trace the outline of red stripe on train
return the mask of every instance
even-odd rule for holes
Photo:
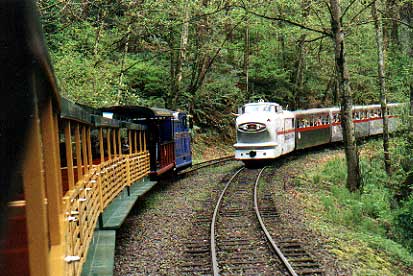
[[[277,131],[276,133],[279,135],[281,135],[293,132],[302,132],[320,129],[329,128],[330,126],[334,126],[341,125],[340,121],[335,123],[329,124],[324,125],[307,127],[295,129],[291,129],[283,131]],[[377,120],[382,120],[382,117],[374,117],[376,118],[361,119],[357,120],[353,120],[354,123],[360,123]],[[388,116],[388,118],[396,118],[400,116],[398,116]]]
[[[302,132],[314,130],[319,129],[329,128],[330,126],[330,124],[325,124],[327,125],[314,126],[310,127],[300,128],[296,129],[296,132]]]
[[[286,134],[290,133],[295,132],[295,129],[288,129],[290,130],[279,131],[275,132],[279,135]]]

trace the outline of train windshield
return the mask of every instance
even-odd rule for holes
[[[247,105],[242,108],[242,113],[246,113],[263,112],[277,112],[276,107],[272,105],[266,104],[258,104],[254,105]]]

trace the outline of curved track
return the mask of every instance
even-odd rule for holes
[[[283,223],[274,204],[273,194],[268,191],[268,187],[264,186],[260,187],[260,180],[265,169],[249,169],[242,167],[227,176],[227,181],[221,189],[214,189],[204,209],[197,214],[193,227],[193,232],[187,242],[185,251],[188,258],[182,265],[182,275],[293,275],[325,275],[324,271],[320,265],[306,249],[306,245],[295,237],[288,225]]]
[[[295,276],[297,276],[297,273],[296,273],[287,259],[276,244],[274,240],[272,238],[264,223],[258,204],[258,188],[259,180],[265,168],[263,168],[260,172],[256,180],[254,187],[254,207],[257,218],[260,224],[260,226],[265,235],[267,240],[271,246],[271,247],[278,256],[288,271],[290,275]]]
[[[195,164],[190,168],[184,170],[178,173],[178,176],[188,175],[202,168],[208,167],[219,164],[229,161],[233,161],[234,159],[234,155],[229,155],[231,156],[227,156],[219,158],[206,161]]]
[[[210,240],[211,255],[213,271],[213,275],[239,275],[243,274],[274,275],[297,275],[271,237],[264,224],[258,206],[257,189],[260,178],[264,169],[259,170],[251,170],[240,168],[231,178],[227,183],[220,196],[216,204],[211,223]],[[265,238],[261,234],[265,232]],[[252,191],[254,191],[254,195],[252,198]],[[255,217],[253,209],[255,210]]]

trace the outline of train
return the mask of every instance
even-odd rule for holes
[[[20,180],[15,185],[16,193],[7,200],[7,217],[4,225],[8,225],[5,235],[0,238],[0,259],[5,260],[7,275],[56,275],[54,270],[51,274],[45,272],[51,257],[59,259],[55,252],[48,244],[61,245],[60,253],[65,253],[60,259],[69,262],[63,265],[65,275],[81,275],[82,271],[79,263],[85,262],[89,244],[97,225],[103,224],[102,229],[106,229],[100,218],[105,211],[124,190],[145,185],[148,179],[155,183],[161,175],[175,173],[192,165],[191,140],[185,112],[176,112],[165,109],[136,106],[115,106],[96,109],[74,103],[47,89],[40,89],[35,91],[42,100],[38,102],[34,100],[38,113],[33,124],[39,127],[34,133],[28,133],[27,140],[35,139],[28,145],[23,146],[32,157],[29,164],[24,161],[14,170]],[[48,254],[43,254],[41,264],[32,246],[37,243]],[[40,220],[49,223],[41,224],[34,222]],[[50,223],[52,221],[64,221],[60,223]],[[41,211],[30,212],[37,208]],[[41,204],[45,199],[48,204]],[[47,80],[39,79],[41,83]],[[38,151],[32,152],[36,147]]]
[[[0,4],[0,9],[5,16],[0,17],[0,32],[8,35],[1,38],[2,65],[8,70],[0,76],[3,94],[0,122],[1,167],[0,204],[0,270],[6,275],[66,275],[75,276],[93,274],[87,261],[96,259],[88,256],[102,239],[102,234],[114,244],[116,231],[137,199],[157,183],[155,179],[165,174],[185,169],[192,165],[191,142],[186,113],[151,107],[132,106],[93,108],[74,103],[61,96],[46,45],[35,2],[30,0],[11,1],[7,0]],[[105,263],[101,262],[96,269],[103,273]],[[109,264],[108,275],[114,269]]]
[[[176,172],[192,166],[191,143],[187,115],[185,112],[173,111],[161,108],[153,108],[137,106],[112,106],[100,108],[102,115],[112,119],[120,120],[144,126],[148,129],[148,148],[150,155],[150,174],[154,176],[158,176],[173,169]]]
[[[236,121],[236,128],[235,159],[240,160],[247,164],[251,164],[258,160],[264,160],[273,159],[296,150],[304,149],[335,142],[339,142],[343,140],[343,136],[341,122],[340,108],[336,107],[326,108],[317,108],[293,111],[284,110],[281,105],[273,102],[268,102],[261,101],[254,103],[248,103],[239,108]],[[360,138],[377,135],[383,133],[383,116],[380,105],[359,105],[353,107],[352,112],[356,138]],[[391,103],[387,105],[389,124],[389,132],[393,132],[397,129],[401,122],[399,115],[403,105],[399,103]]]

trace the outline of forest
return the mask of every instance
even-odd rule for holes
[[[381,103],[384,109],[387,102],[413,102],[413,0],[333,0],[327,1],[305,0],[296,1],[240,0],[135,0],[37,0],[48,46],[61,94],[75,102],[96,107],[127,104],[162,107],[188,112],[192,116],[196,131],[213,133],[224,139],[234,138],[234,114],[243,103],[261,100],[276,102],[291,110],[319,107],[341,106],[343,114],[351,115],[351,105]],[[378,206],[372,214],[363,214],[378,219],[385,236],[404,244],[413,251],[413,200],[412,196],[413,170],[413,139],[411,118],[406,114],[404,125],[397,138],[385,134],[376,160],[381,166],[360,161],[356,141],[350,136],[344,139],[347,164],[347,187],[351,192],[374,193],[366,183],[379,182],[384,206]],[[350,134],[352,127],[351,120],[342,126]]]
[[[291,110],[339,105],[339,90],[334,55],[334,44],[330,4],[325,1],[214,1],[210,0],[154,1],[130,1],[110,0],[82,1],[60,0],[38,0],[49,48],[62,94],[77,102],[94,106],[118,104],[136,104],[185,110],[194,116],[195,125],[223,131],[233,120],[232,113],[243,103],[260,99],[277,102]],[[377,6],[376,16],[383,27],[383,39],[385,55],[385,76],[389,102],[406,100],[410,94],[413,50],[412,13],[412,1],[389,0],[385,1],[341,1],[342,15],[340,20],[345,34],[346,56],[354,104],[378,103],[380,98],[377,68],[377,47],[375,37],[375,22],[371,7]]]

